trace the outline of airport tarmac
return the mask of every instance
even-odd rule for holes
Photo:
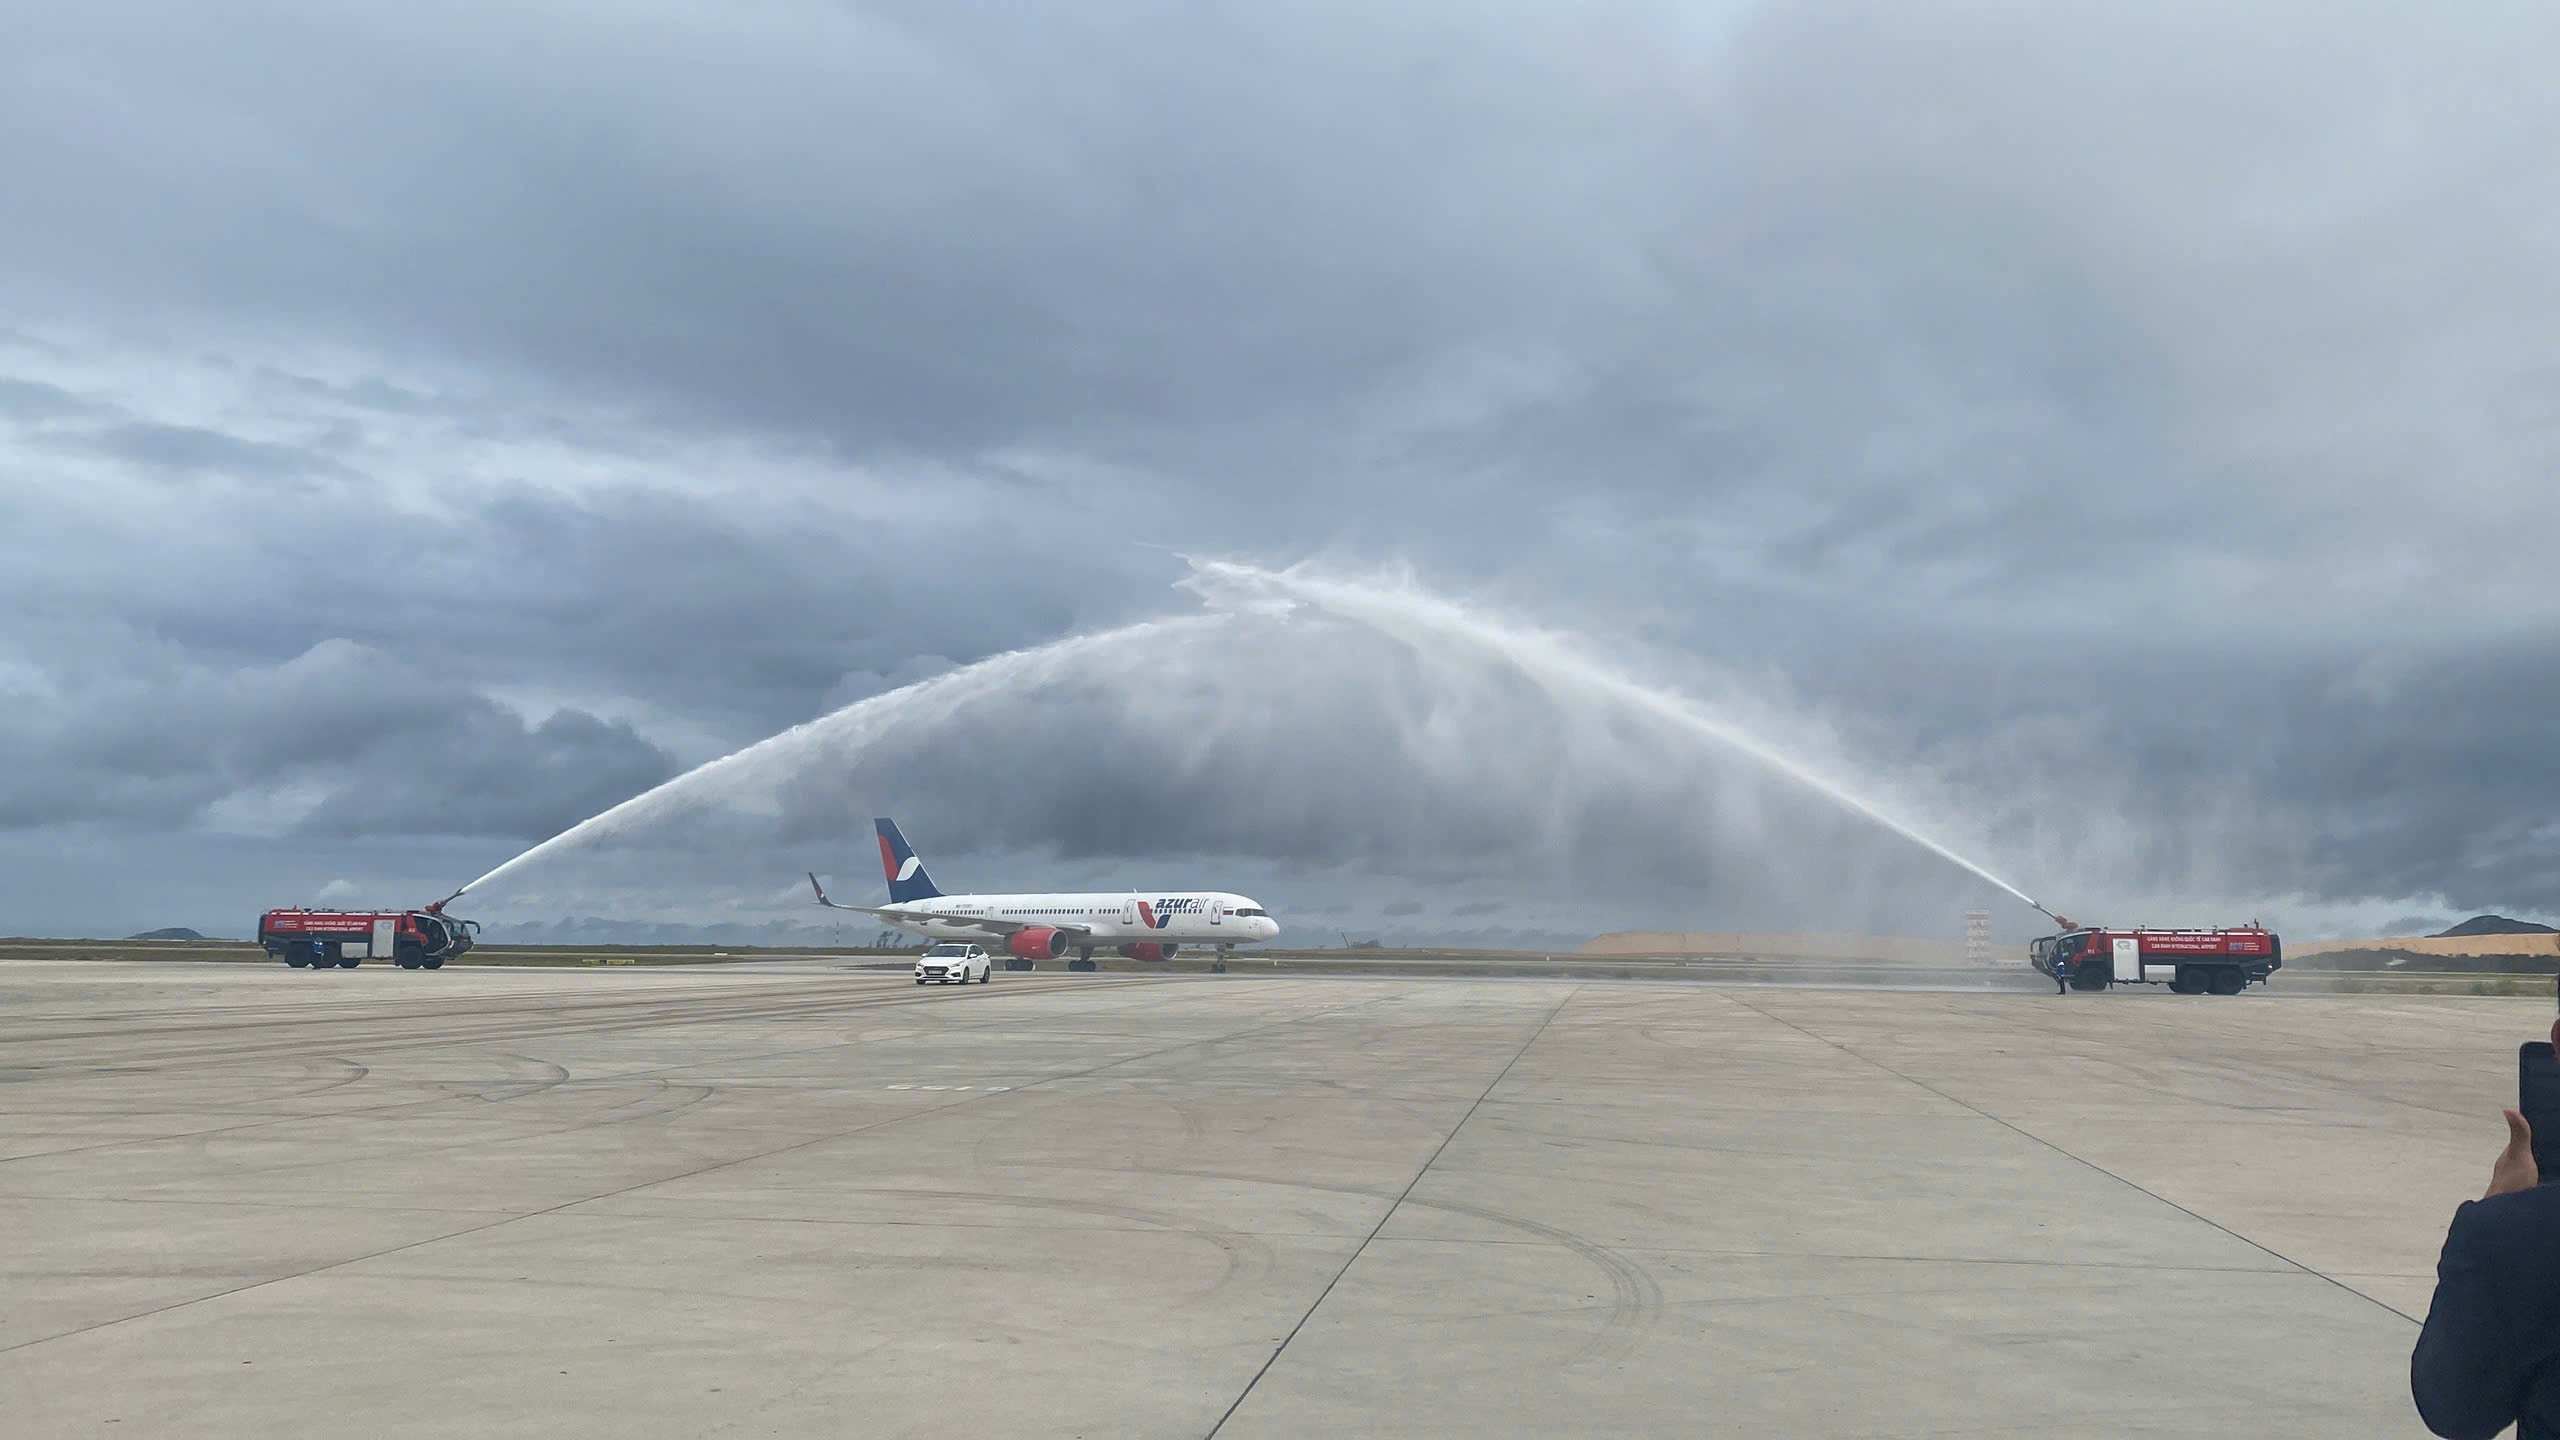
[[[2521,1041],[2549,1023],[2548,997],[2096,995],[1534,980],[996,975],[993,985],[932,990],[836,966],[407,972],[10,960],[0,967],[0,1427],[9,1436],[648,1436],[1969,1435],[2419,1437],[2404,1377],[2445,1219],[2484,1182]]]

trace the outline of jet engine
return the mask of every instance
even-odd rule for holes
[[[1128,958],[1151,963],[1173,959],[1180,946],[1174,943],[1142,942],[1118,946],[1119,953]]]
[[[1051,926],[1017,930],[1004,938],[1005,949],[1016,958],[1026,960],[1055,959],[1070,948],[1070,937],[1064,932]]]

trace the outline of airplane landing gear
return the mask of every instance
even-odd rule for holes
[[[1077,958],[1068,962],[1067,969],[1071,971],[1092,972],[1098,968],[1092,958],[1092,950],[1088,947],[1079,947]]]

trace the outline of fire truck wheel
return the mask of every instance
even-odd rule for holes
[[[304,968],[308,963],[307,959],[297,950],[289,950],[285,956],[285,963],[292,968]]]
[[[338,961],[340,968],[357,969],[361,962],[361,956],[351,955],[342,955]]]
[[[2204,987],[2193,967],[2178,967],[2170,984],[2171,992],[2178,994],[2192,994],[2201,993]]]
[[[421,962],[422,968],[430,970],[441,969],[446,961],[443,956],[425,958]]]
[[[2103,990],[2107,983],[2105,975],[2093,966],[2083,966],[2074,971],[2070,982],[2073,989],[2085,992],[2093,992]]]
[[[2241,994],[2247,979],[2237,967],[2224,967],[2213,972],[2209,987],[2212,993],[2219,996],[2228,996]]]
[[[422,948],[414,943],[403,942],[395,947],[395,962],[401,969],[416,969],[422,965],[424,958]]]

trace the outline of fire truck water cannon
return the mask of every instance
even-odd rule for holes
[[[418,910],[360,911],[293,908],[270,910],[261,916],[257,933],[263,949],[292,968],[319,970],[356,967],[365,959],[389,959],[405,970],[435,970],[474,947],[479,929],[478,923],[443,915],[442,910],[457,894]]]
[[[2083,927],[2054,916],[2063,931],[2032,941],[2029,963],[2055,980],[2059,990],[2102,991],[2117,985],[2162,984],[2176,994],[2238,995],[2251,983],[2263,984],[2282,965],[2281,938],[2257,922],[2223,929],[2178,929]]]

